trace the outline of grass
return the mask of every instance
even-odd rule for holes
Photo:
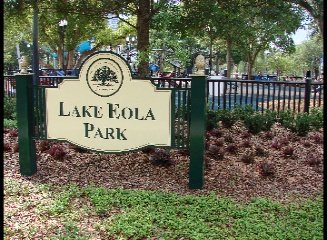
[[[253,199],[250,203],[237,203],[228,198],[219,198],[214,194],[203,196],[180,195],[173,193],[166,193],[155,191],[115,189],[106,189],[93,186],[82,188],[72,185],[64,187],[57,187],[39,184],[30,189],[12,180],[5,180],[5,240],[21,234],[17,231],[28,231],[28,228],[13,228],[8,225],[8,215],[6,208],[8,201],[14,201],[14,195],[18,193],[18,189],[23,189],[23,197],[27,198],[31,195],[39,194],[43,196],[36,207],[38,216],[45,222],[49,219],[62,223],[57,227],[53,226],[42,239],[95,239],[94,234],[99,239],[297,239],[323,239],[323,202],[322,197],[311,199],[305,199],[290,203],[284,203],[262,198]],[[22,205],[20,211],[31,211],[30,207]]]

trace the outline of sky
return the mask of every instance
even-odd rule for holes
[[[309,31],[304,29],[298,29],[294,35],[293,36],[294,43],[296,44],[296,45],[301,43],[306,40],[308,40],[308,37]]]

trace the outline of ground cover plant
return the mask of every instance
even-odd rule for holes
[[[278,120],[268,129],[252,134],[240,118],[228,128],[218,121],[206,134],[205,173],[205,184],[203,190],[189,190],[188,185],[188,150],[162,150],[155,148],[148,148],[124,154],[108,154],[83,151],[68,143],[53,141],[36,141],[38,172],[29,178],[19,175],[17,135],[17,130],[5,128],[4,135],[4,225],[4,239],[323,239],[323,233],[323,189],[323,129],[314,127],[312,123],[320,120],[309,121],[310,128],[306,135],[301,135],[282,125]]]
[[[17,127],[16,110],[16,98],[5,96],[4,97],[4,102],[3,115],[4,121],[3,119],[4,127],[7,128],[15,128]]]

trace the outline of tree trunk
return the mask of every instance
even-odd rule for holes
[[[72,69],[74,66],[74,50],[70,50],[68,53],[68,55],[66,61],[66,69]]]
[[[324,37],[323,32],[324,28],[323,30],[323,24],[324,26],[323,22],[324,24],[323,20],[319,19],[316,20],[316,21],[320,30],[322,38]]]
[[[63,68],[63,52],[61,47],[59,47],[58,50],[57,54],[58,58],[58,67],[56,68],[60,69]]]
[[[213,40],[211,34],[210,37],[210,50],[209,65],[209,76],[210,76],[213,69],[213,54],[212,56],[213,52]]]
[[[150,24],[150,0],[140,0],[139,3],[139,7],[137,13],[137,48],[139,52],[139,56],[138,73],[139,77],[143,78],[147,76],[149,71],[148,70],[149,54],[148,52],[150,44],[149,38]]]
[[[229,38],[227,41],[227,53],[226,57],[227,67],[227,78],[229,79],[231,78],[232,62],[233,62],[232,55],[232,42]]]
[[[254,62],[251,58],[251,56],[248,56],[248,61],[247,70],[248,80],[251,80],[252,72],[253,68],[253,64]]]
[[[219,67],[219,61],[218,52],[216,55],[216,75],[218,75],[220,70]]]

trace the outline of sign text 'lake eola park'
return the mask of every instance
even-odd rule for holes
[[[46,115],[47,139],[65,140],[87,149],[106,152],[124,152],[148,146],[171,146],[171,120],[171,90],[159,90],[148,80],[133,80],[130,71],[125,61],[115,54],[105,53],[99,53],[88,58],[83,64],[78,79],[66,79],[56,88],[47,88],[45,93],[46,99]]]

